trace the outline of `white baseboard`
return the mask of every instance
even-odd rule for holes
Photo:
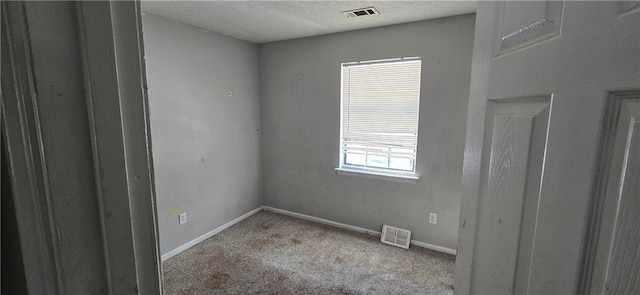
[[[411,245],[412,245],[425,248],[432,250],[449,254],[453,255],[457,255],[457,250],[445,247],[435,245],[419,241],[413,240],[411,240]]]
[[[311,216],[286,210],[276,208],[267,206],[262,206],[263,210],[281,214],[290,216],[319,223],[336,227],[349,230],[367,234],[375,236],[381,236],[381,232],[367,229],[365,228],[349,225],[329,220]]]
[[[177,248],[166,253],[161,256],[161,260],[164,261],[192,247],[205,240],[226,229],[242,221],[263,210],[263,208],[259,207],[235,219],[230,221],[223,225],[205,234],[182,245]]]
[[[261,206],[209,232],[186,243],[162,255],[160,260],[164,261],[190,248],[224,230],[242,221],[263,210],[290,216],[323,224],[335,227],[380,237],[381,236],[381,232],[360,227],[337,222],[303,214],[267,206]],[[411,245],[425,248],[449,254],[456,255],[457,251],[452,249],[414,240],[411,240]]]
[[[281,214],[315,222],[340,228],[367,234],[379,237],[381,236],[381,232],[367,229],[365,228],[345,224],[329,220],[307,215],[286,210],[267,206],[262,206],[263,210]],[[449,254],[456,255],[457,251],[453,249],[448,248],[427,243],[414,240],[411,240],[411,245],[426,248],[432,250]]]

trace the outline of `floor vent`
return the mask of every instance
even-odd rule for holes
[[[353,17],[358,17],[375,15],[379,15],[379,12],[373,7],[366,7],[368,8],[363,8],[346,11],[343,11],[342,14],[343,14],[350,18]]]
[[[383,243],[392,245],[407,249],[409,248],[411,235],[411,231],[390,226],[386,225],[383,225],[382,233],[381,238],[381,242]]]

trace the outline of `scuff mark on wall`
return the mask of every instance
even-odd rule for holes
[[[174,216],[178,213],[179,209],[179,206],[177,205],[173,205],[172,207],[172,211],[170,211],[166,216],[165,214],[165,218],[173,217]]]

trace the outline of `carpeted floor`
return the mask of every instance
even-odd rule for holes
[[[261,212],[245,220],[163,263],[165,294],[452,294],[454,256],[414,246],[407,250],[380,243],[378,238],[269,212]]]

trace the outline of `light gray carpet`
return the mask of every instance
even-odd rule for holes
[[[249,218],[163,263],[165,290],[166,294],[452,294],[454,256],[413,246],[408,250],[380,243],[378,238],[269,212],[261,212]]]

